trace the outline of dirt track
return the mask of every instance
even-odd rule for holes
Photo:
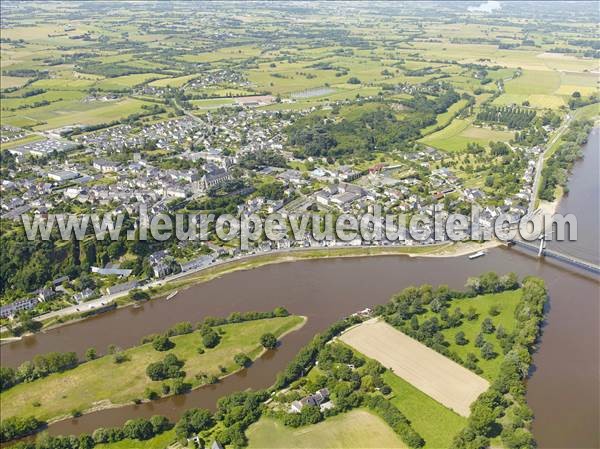
[[[397,330],[383,321],[370,320],[350,329],[340,337],[342,341],[350,345],[365,355],[378,361],[387,368],[391,368],[394,373],[445,406],[466,417],[470,414],[469,406],[480,394],[488,389],[489,383],[484,379],[458,364]]]

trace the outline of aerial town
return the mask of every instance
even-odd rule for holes
[[[18,449],[350,448],[511,449],[600,447],[598,353],[600,255],[598,248],[600,77],[597,2],[460,1],[378,2],[6,1],[0,7],[0,110],[0,446]],[[398,219],[396,231],[371,219],[375,216]],[[343,228],[351,217],[361,229],[348,237]]]

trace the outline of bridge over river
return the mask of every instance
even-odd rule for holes
[[[539,257],[545,257],[555,259],[570,265],[578,267],[596,274],[600,274],[600,266],[591,262],[557,251],[548,249],[545,248],[545,239],[539,239],[539,245],[521,240],[513,240],[507,243],[510,246],[517,246],[537,253]]]

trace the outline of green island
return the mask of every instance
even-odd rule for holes
[[[201,409],[187,410],[174,427],[161,417],[128,421],[123,428],[98,429],[91,435],[79,436],[90,446],[110,449],[133,448],[185,447],[194,444],[206,445],[213,441],[233,447],[313,447],[328,436],[318,447],[371,447],[475,449],[492,446],[510,449],[533,447],[534,441],[530,431],[532,413],[525,401],[525,383],[540,330],[547,293],[542,279],[530,277],[520,280],[512,273],[501,276],[491,272],[467,280],[464,291],[451,290],[446,286],[408,287],[372,311],[353,315],[337,322],[309,342],[277,377],[275,384],[267,390],[237,392],[219,399],[216,413]],[[247,362],[240,359],[240,349],[253,358],[266,346],[273,347],[274,338],[302,324],[302,317],[288,316],[210,327],[204,322],[195,333],[173,336],[151,336],[151,343],[119,353],[132,358],[117,365],[144,360],[144,364],[160,361],[165,351],[186,359],[184,370],[196,365],[194,360],[212,353],[212,363],[243,366]],[[464,398],[433,399],[426,388],[402,377],[403,368],[396,363],[414,363],[419,358],[415,369],[436,370],[438,386],[450,388],[453,381],[443,376],[456,368],[466,383],[481,375],[485,388],[472,397],[468,416],[462,416],[450,408],[450,402]],[[399,361],[377,352],[377,334],[392,331],[392,338],[412,338],[417,346],[412,360]],[[16,385],[2,393],[3,404],[9,394],[10,402],[27,388],[43,385],[60,376],[67,378],[94,363],[114,369],[115,359],[113,355],[25,384]],[[48,441],[68,449],[76,447],[64,437],[45,437],[36,443],[18,443],[24,448],[45,449]],[[358,331],[367,339],[364,353],[354,348],[357,342],[349,337]],[[129,393],[129,398],[143,391],[143,385],[151,383],[140,369],[137,378],[142,384]],[[21,414],[9,424],[14,428],[32,426]],[[255,340],[254,347],[230,336],[241,327],[244,340]],[[205,346],[197,357],[199,339]],[[210,342],[212,335],[220,336],[220,342]],[[397,372],[383,363],[401,367]]]
[[[151,380],[146,373],[147,366],[164,359],[167,354],[172,354],[186,363],[182,367],[186,376],[176,378],[188,384],[187,389],[195,388],[241,369],[234,359],[237,354],[243,353],[253,360],[260,356],[264,349],[260,342],[260,336],[269,333],[279,337],[303,325],[305,318],[296,316],[288,316],[242,322],[214,327],[221,341],[212,349],[205,346],[198,331],[169,338],[174,347],[167,351],[156,351],[151,342],[83,363],[76,368],[15,386],[3,392],[1,396],[3,419],[18,415],[32,415],[41,420],[51,421],[87,411],[101,409],[165,395],[163,383]],[[172,391],[175,380],[165,379],[165,383]],[[117,358],[124,360],[117,364]]]
[[[319,420],[307,414],[306,421],[293,420],[285,407],[294,399],[309,396],[323,387],[329,387],[335,408],[321,413],[327,424],[329,415],[336,415],[329,424],[344,428],[346,414],[337,415],[336,409],[370,403],[368,397],[373,394],[385,399],[399,411],[415,434],[403,429],[398,433],[405,438],[401,444],[372,440],[381,447],[469,448],[485,447],[489,444],[510,448],[522,447],[533,442],[530,432],[531,412],[525,402],[521,381],[527,372],[542,316],[542,309],[546,296],[542,281],[526,278],[521,287],[513,274],[500,277],[491,272],[468,280],[466,294],[458,294],[442,286],[437,289],[427,285],[407,288],[376,312],[395,327],[489,380],[492,387],[471,404],[471,415],[468,419],[459,415],[380,364],[343,343],[334,343],[318,354],[318,364],[307,375],[294,382],[275,398],[286,406],[270,405],[259,422],[250,427],[247,433],[250,448],[266,444],[267,433],[274,440],[285,437],[293,447],[309,447],[321,424],[309,425]],[[278,434],[274,431],[282,426],[281,420],[290,427],[300,427],[297,431],[283,430]],[[369,447],[368,438],[359,442]],[[305,406],[297,416],[303,417]],[[378,409],[381,417],[387,416]],[[484,341],[476,344],[478,337]],[[362,402],[355,397],[362,396]]]

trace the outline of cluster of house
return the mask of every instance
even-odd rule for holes
[[[321,411],[333,408],[334,405],[329,399],[330,394],[327,388],[322,388],[315,393],[307,396],[301,399],[292,402],[290,408],[290,413],[300,413],[305,406],[312,406],[319,407]]]
[[[169,87],[162,87],[152,86],[148,84],[143,85],[138,87],[133,90],[133,95],[138,96],[148,96],[153,97],[164,98],[165,94],[173,89]]]
[[[207,446],[203,446],[204,442],[200,437],[199,435],[196,435],[192,437],[187,439],[189,445],[189,443],[191,443],[195,445],[194,447],[205,447]],[[210,447],[210,449],[224,449],[224,447],[221,443],[216,440],[214,440]]]
[[[31,211],[42,213],[47,212],[50,208],[54,206],[54,201],[50,196],[53,186],[51,182],[40,182],[33,180],[14,177],[16,178],[1,180],[0,189],[2,193],[1,205],[2,213],[1,218],[15,220],[20,219],[21,214]]]
[[[284,200],[276,200],[266,199],[263,197],[257,197],[246,200],[244,203],[237,206],[238,214],[242,217],[248,217],[253,214],[256,214],[260,212],[264,212],[270,214],[278,211],[282,208],[284,204]]]
[[[10,318],[15,316],[24,311],[32,309],[41,302],[45,302],[53,298],[59,293],[64,291],[61,284],[69,279],[67,276],[63,276],[52,281],[51,287],[38,289],[30,297],[17,300],[10,304],[6,305],[0,307],[0,318]]]
[[[132,129],[132,125],[118,125],[112,127],[88,133],[78,135],[74,137],[74,141],[91,148],[99,148],[106,152],[121,151],[125,148],[135,148],[144,144],[143,140],[135,135],[130,135]]]
[[[317,203],[327,206],[334,205],[343,210],[349,210],[350,205],[360,199],[369,200],[375,200],[374,196],[358,185],[342,182],[338,184],[331,184],[314,194],[315,199]]]
[[[191,134],[198,126],[197,122],[192,118],[185,116],[151,124],[143,127],[139,132],[133,132],[131,125],[120,125],[97,131],[76,136],[75,141],[96,150],[96,154],[101,155],[111,151],[121,152],[127,149],[136,149],[143,148],[147,145],[151,144],[158,149],[167,149],[177,144],[181,145],[192,140]]]
[[[88,103],[98,101],[104,102],[109,101],[114,101],[119,99],[120,97],[118,94],[101,92],[97,92],[86,96],[82,101],[84,103]]]
[[[215,71],[205,72],[200,76],[190,81],[186,86],[188,89],[201,89],[221,84],[224,84],[238,86],[247,86],[250,84],[242,73],[228,69],[220,69]]]
[[[56,139],[47,139],[9,149],[19,164],[0,185],[2,218],[18,219],[25,212],[45,213],[65,202],[77,201],[94,207],[116,204],[113,213],[127,212],[135,215],[143,204],[151,214],[166,211],[171,200],[201,196],[233,178],[233,169],[248,155],[267,150],[279,153],[289,161],[296,161],[291,153],[284,150],[285,135],[280,131],[306,110],[284,120],[274,112],[249,108],[231,113],[208,113],[200,119],[184,116],[148,125],[139,130],[125,124],[77,136],[75,140],[92,159],[91,168],[87,162],[57,161],[51,158],[45,167],[40,167],[25,156],[50,156],[72,149],[76,144]],[[306,210],[314,204],[328,210],[334,208],[343,211],[363,210],[374,202],[401,212],[417,211],[431,215],[444,209],[442,200],[447,193],[459,191],[461,200],[484,205],[487,196],[477,188],[463,188],[457,176],[448,168],[438,168],[431,171],[427,179],[415,175],[414,169],[429,168],[431,162],[442,160],[442,155],[433,148],[424,147],[402,155],[405,160],[397,165],[376,164],[362,172],[349,165],[332,165],[323,160],[308,159],[317,166],[309,171],[268,167],[257,169],[256,174],[273,176],[284,184],[286,199],[298,192],[297,199],[290,202],[254,197],[237,206],[240,214],[281,212],[287,214]],[[522,191],[504,201],[504,205],[485,208],[480,217],[480,225],[489,227],[500,213],[508,213],[517,220],[528,211],[526,205],[531,199],[536,166],[535,159],[541,148],[527,149],[530,159],[523,175]],[[178,265],[183,272],[212,265],[221,255],[239,256],[240,249],[225,250],[218,247],[210,254],[179,264],[165,251],[149,256],[155,278],[170,275]],[[145,149],[150,143],[169,157],[194,163],[190,169],[162,169],[159,162],[145,160],[142,152],[134,152],[133,159],[125,162],[122,156],[111,159],[112,153],[121,153],[128,149]],[[249,251],[272,251],[297,246],[321,246],[338,244],[316,241],[308,233],[303,241],[293,243],[288,240],[258,243]],[[97,275],[116,275],[127,278],[132,272],[112,266],[92,268]],[[13,304],[12,312],[34,307],[39,298],[29,298]],[[108,294],[133,288],[131,281],[109,287]],[[77,301],[82,301],[97,293],[86,290],[78,293]],[[112,174],[110,183],[98,182],[106,174]],[[395,174],[396,170],[404,170],[402,177]],[[365,244],[358,240],[349,244]],[[419,190],[427,192],[423,197]]]
[[[20,128],[7,125],[1,125],[0,128],[1,133],[0,134],[0,143],[5,144],[17,140],[21,139],[27,136],[27,132]]]
[[[14,147],[7,150],[16,157],[17,162],[21,162],[25,160],[27,156],[39,158],[47,157],[51,156],[55,153],[62,153],[76,147],[76,144],[71,142],[54,139],[46,139],[29,143]]]

